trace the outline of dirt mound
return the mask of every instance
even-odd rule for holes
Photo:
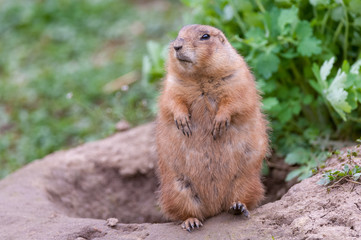
[[[165,221],[162,216],[157,206],[156,200],[157,180],[154,170],[156,162],[156,155],[153,142],[153,128],[149,125],[145,125],[122,134],[118,134],[101,141],[87,144],[71,150],[50,156],[52,162],[63,163],[61,164],[54,164],[46,175],[45,179],[47,183],[45,187],[50,201],[54,203],[56,207],[68,216],[75,217],[103,219],[114,217],[123,223],[142,223],[149,222],[156,223]]]
[[[273,239],[344,239],[361,239],[361,186],[353,183],[347,183],[337,188],[333,188],[329,191],[324,187],[316,184],[322,175],[319,174],[292,187],[280,200],[266,204],[254,210],[250,219],[224,214],[217,216],[206,221],[203,228],[190,234],[182,230],[178,223],[165,223],[156,204],[156,196],[157,182],[154,169],[156,160],[153,125],[147,124],[112,136],[106,139],[86,144],[76,148],[55,153],[28,165],[0,182],[0,239],[60,239],[78,240],[103,239]],[[335,157],[328,161],[334,167],[341,167],[342,163]],[[105,220],[110,217],[118,219],[120,223]],[[360,158],[354,157],[353,161],[361,164]],[[361,155],[360,149],[355,147],[354,151]]]

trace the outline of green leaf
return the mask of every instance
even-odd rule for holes
[[[282,34],[285,34],[289,32],[290,31],[292,33],[296,26],[299,21],[298,14],[298,9],[297,7],[293,5],[291,8],[287,9],[282,9],[280,14],[278,18],[278,26]]]
[[[361,175],[361,173],[357,173],[352,176],[353,180],[355,180],[356,181],[360,179]]]
[[[322,81],[326,81],[327,77],[330,73],[332,68],[335,61],[335,57],[333,57],[329,60],[324,62],[322,66],[321,67],[320,72],[320,76]]]
[[[265,40],[265,34],[264,30],[261,29],[257,27],[253,27],[249,29],[245,34],[246,39],[249,40],[257,42],[261,42]]]
[[[315,63],[313,63],[312,67],[312,71],[314,74],[316,78],[319,82],[322,82],[320,74],[320,70],[319,66]]]
[[[279,6],[291,6],[292,5],[292,1],[290,0],[275,0],[276,4]]]
[[[306,129],[303,134],[304,135],[306,139],[308,139],[312,140],[318,138],[320,134],[320,130],[318,128],[314,127],[310,127]]]
[[[307,168],[308,167],[301,167],[300,169],[304,170],[302,172],[302,173],[298,178],[299,181],[306,179],[312,176],[312,170]]]
[[[343,89],[333,89],[333,90],[328,92],[327,97],[327,99],[331,104],[336,111],[341,117],[345,122],[346,120],[345,112],[349,114],[352,108],[351,107],[346,101],[348,93]]]
[[[322,95],[323,95],[323,90],[326,90],[328,88],[328,84],[327,81],[323,81],[321,78],[319,66],[315,63],[313,63],[312,67],[312,71],[314,74],[317,80],[317,83],[311,80],[310,83],[311,86]]]
[[[308,152],[304,148],[298,147],[300,148],[297,148],[291,152],[287,154],[286,159],[285,157],[285,162],[290,165],[299,164],[301,164],[307,162],[310,156]]]
[[[300,167],[299,169],[296,169],[290,172],[287,176],[285,180],[288,181],[289,181],[295,178],[296,177],[297,177],[303,173],[303,171]]]
[[[298,46],[297,47],[297,51],[303,56],[307,56],[309,57],[315,54],[317,54],[321,53],[322,50],[320,46],[321,42],[320,40],[314,37],[306,37],[308,38],[304,38],[300,41]]]
[[[293,115],[298,115],[300,113],[301,109],[301,105],[299,101],[294,101],[293,103],[292,101],[291,107]]]
[[[332,106],[345,122],[346,120],[345,112],[350,114],[351,109],[352,109],[350,105],[348,104],[346,100],[348,95],[348,92],[344,90],[344,88],[345,82],[347,78],[346,74],[339,69],[339,70],[335,78],[328,89],[326,95],[327,100],[331,103]]]
[[[268,111],[272,109],[273,107],[278,105],[279,103],[278,99],[275,97],[271,97],[263,99],[263,109],[266,111]]]
[[[331,182],[329,178],[326,176],[322,177],[317,183],[319,185],[327,185]]]
[[[303,100],[303,102],[306,106],[307,105],[311,103],[313,98],[312,99],[312,95],[309,95],[309,94],[305,96]]]
[[[279,112],[277,116],[281,123],[284,124],[290,120],[291,120],[293,113],[293,112],[292,108],[288,107],[288,105],[285,106],[287,108],[283,108],[282,111]],[[281,105],[283,106],[285,105]]]
[[[356,91],[354,90],[350,90],[349,92],[348,90],[348,95],[346,100],[349,104],[351,106],[351,110],[356,109],[357,107],[357,98]]]
[[[310,23],[307,21],[303,20],[298,23],[296,28],[295,31],[297,38],[300,39],[307,38],[312,36],[312,29]]]
[[[339,21],[343,19],[344,15],[343,7],[341,6],[337,6],[339,7],[334,8],[331,13],[331,18],[335,21]]]
[[[228,4],[224,7],[223,11],[223,15],[222,15],[224,20],[227,21],[229,21],[233,19],[234,15],[234,11],[231,5],[229,4]]]
[[[313,89],[314,89],[321,95],[322,95],[322,91],[320,86],[317,82],[313,80],[309,80],[309,83]]]
[[[243,0],[241,1],[233,1],[234,5],[236,9],[241,10],[244,12],[249,12],[253,11],[253,6],[251,1],[249,0]]]
[[[351,0],[349,4],[349,11],[361,15],[361,1],[359,0]]]
[[[359,74],[359,70],[361,66],[361,59],[358,60],[351,66],[350,73],[358,75]]]
[[[148,83],[151,69],[151,61],[149,57],[145,55],[144,57],[143,55],[142,68],[142,81],[141,79],[142,84],[146,84]]]
[[[293,49],[288,49],[287,52],[279,54],[284,58],[291,59],[296,57],[300,55]]]
[[[345,89],[352,88],[354,85],[356,90],[357,86],[357,75],[353,74],[347,74],[346,80],[344,86]]]
[[[321,5],[325,5],[325,6],[329,4],[330,4],[330,0],[310,0],[310,3],[314,6]]]
[[[162,55],[163,45],[162,47],[159,43],[152,41],[148,41],[147,44],[147,49],[150,59],[155,66],[159,65],[162,61]]]
[[[358,17],[354,19],[354,25],[358,27],[361,26],[361,17]]]
[[[344,60],[341,68],[343,72],[348,73],[350,69],[350,65],[347,60]]]
[[[275,54],[271,53],[262,53],[256,57],[254,66],[257,72],[261,74],[263,77],[267,79],[271,77],[272,73],[276,72],[278,70],[279,62],[280,64],[280,59]]]

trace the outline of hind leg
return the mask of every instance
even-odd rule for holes
[[[201,200],[197,192],[193,182],[188,178],[183,175],[170,177],[168,174],[168,178],[162,178],[161,189],[160,203],[163,211],[170,219],[175,220],[179,220],[183,221],[182,226],[183,229],[190,231],[203,225],[201,222],[204,218],[201,209]]]
[[[251,209],[257,206],[261,202],[264,197],[264,190],[259,174],[255,174],[253,175],[239,178],[234,181],[233,190],[233,194],[229,194],[233,197],[229,199],[228,212],[237,215],[242,214],[247,217],[251,216],[250,215],[248,209]]]

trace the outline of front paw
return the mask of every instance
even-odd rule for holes
[[[217,115],[215,118],[214,123],[213,121],[213,126],[211,134],[212,134],[214,140],[216,140],[216,138],[221,136],[226,130],[228,130],[230,123],[230,117],[222,115]]]
[[[182,114],[184,115],[177,116],[174,120],[177,128],[182,131],[183,134],[188,137],[192,135],[191,127],[190,116],[189,114]]]

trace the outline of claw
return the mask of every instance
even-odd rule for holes
[[[246,207],[246,205],[245,205],[240,202],[234,202],[231,206],[229,210],[229,213],[231,213],[235,215],[239,215],[242,214],[246,217],[248,218],[250,216],[249,212]]]
[[[196,218],[189,218],[182,223],[182,227],[183,229],[188,231],[189,232],[190,232],[195,229],[196,226],[198,230],[202,225],[203,227],[203,224]]]
[[[186,118],[186,123],[189,131],[190,133],[191,136],[192,134],[192,132],[190,127],[189,126],[187,119]]]
[[[178,130],[182,130],[180,131],[184,134],[183,135],[188,137],[192,136],[191,124],[190,119],[190,115],[183,115],[181,116],[175,116],[175,124]]]
[[[222,134],[222,122],[220,122],[218,128],[218,133],[220,137]]]
[[[229,118],[225,118],[219,119],[216,117],[213,123],[213,127],[211,133],[213,137],[214,141],[215,140],[223,135],[224,135],[225,131],[227,131],[229,127],[230,123],[230,122]]]
[[[250,215],[249,211],[245,209],[243,212],[243,215],[248,218]]]
[[[231,208],[233,208],[235,211],[237,208],[237,204],[235,202]]]

